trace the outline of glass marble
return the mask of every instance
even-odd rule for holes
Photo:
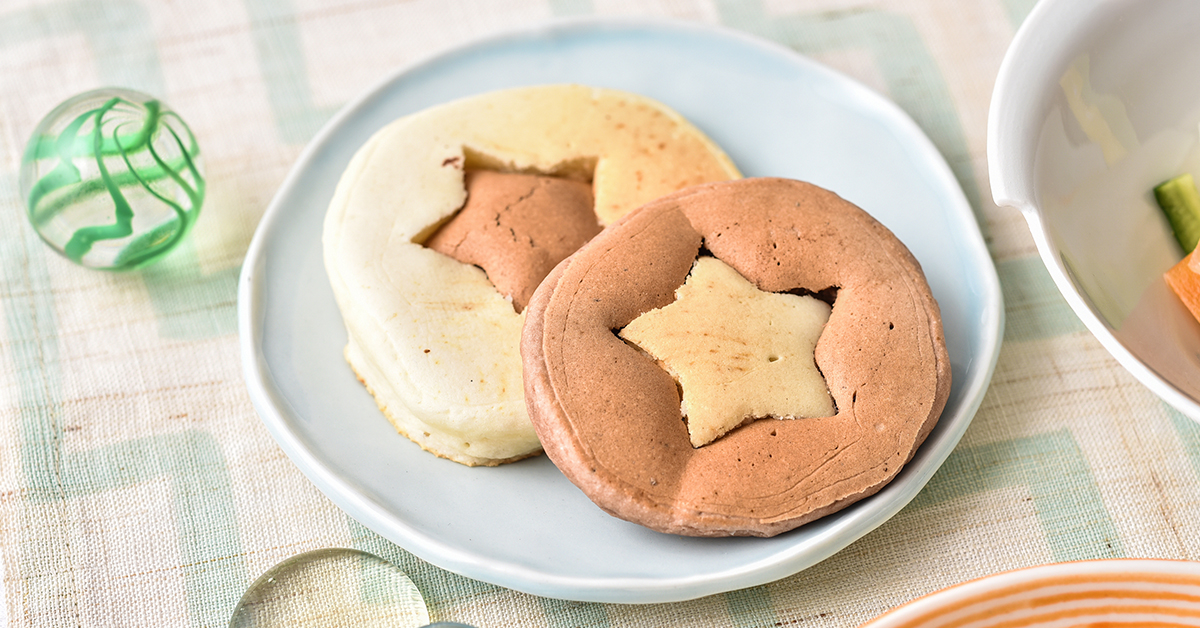
[[[19,183],[30,223],[46,243],[70,260],[88,268],[124,271],[154,262],[180,243],[197,218],[205,195],[204,170],[197,141],[184,120],[159,99],[129,89],[105,88],[73,96],[51,111],[34,130],[23,155]]]
[[[290,628],[342,626],[360,628],[414,628],[428,625],[428,615],[424,601],[418,589],[398,567],[372,554],[348,548],[331,548],[317,550],[294,556],[271,568],[253,583],[240,600],[231,618],[229,628]]]

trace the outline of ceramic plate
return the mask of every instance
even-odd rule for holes
[[[1019,626],[1025,628],[1089,626],[1200,626],[1200,562],[1135,559],[1111,559],[1053,564],[1001,573],[947,588],[899,607],[866,624],[861,628],[949,628],[953,627],[992,628]]]
[[[999,282],[970,207],[945,161],[914,123],[892,103],[854,81],[783,48],[725,30],[668,22],[569,21],[477,41],[402,70],[342,110],[309,144],[266,212],[246,257],[239,289],[239,322],[246,379],[257,410],[282,449],[319,489],[357,521],[431,563],[469,577],[537,595],[574,600],[637,603],[677,601],[769,582],[818,563],[885,521],[915,496],[954,447],[979,405],[997,359],[1003,321]],[[834,515],[773,538],[696,539],[663,535],[603,514],[544,457],[495,468],[469,468],[431,456],[394,432],[341,357],[346,335],[321,262],[321,228],[326,207],[346,163],[371,134],[397,117],[459,97],[514,85],[573,82],[638,92],[672,106],[722,145],[746,175],[793,177],[831,188],[873,214],[909,246],[926,270],[943,315],[955,383],[940,423],[904,471],[880,493]]]

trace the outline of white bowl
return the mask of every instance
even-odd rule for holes
[[[1184,256],[1154,200],[1151,188],[1162,181],[1188,171],[1200,180],[1200,4],[1194,0],[1041,0],[1020,28],[1001,66],[991,103],[987,147],[993,197],[997,204],[1019,208],[1026,218],[1045,265],[1070,306],[1106,349],[1145,386],[1191,419],[1200,420],[1200,327],[1162,280],[1162,273]]]
[[[1027,628],[1063,628],[1077,626],[1200,626],[1200,562],[1147,559],[1108,559],[1052,564],[1005,572],[953,586],[904,604],[866,624],[861,628],[948,628],[952,626],[970,626],[974,628],[996,628],[1016,626]]]

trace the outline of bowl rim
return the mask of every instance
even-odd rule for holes
[[[887,611],[864,624],[859,628],[898,628],[926,618],[939,609],[951,611],[972,607],[971,598],[988,592],[1001,592],[1019,587],[1027,591],[1030,586],[1042,587],[1053,586],[1056,580],[1073,575],[1083,575],[1102,579],[1105,584],[1111,583],[1111,578],[1123,576],[1179,576],[1192,580],[1191,585],[1200,587],[1200,562],[1182,559],[1124,557],[1091,559],[1042,564],[1011,569],[966,580],[920,596]],[[1200,604],[1195,613],[1200,617]]]

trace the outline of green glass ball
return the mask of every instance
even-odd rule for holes
[[[42,119],[29,139],[22,160],[19,184],[29,220],[42,239],[69,260],[89,268],[119,270],[136,268],[154,262],[180,243],[197,218],[205,193],[205,178],[198,144],[186,123],[161,100],[129,89],[108,88],[82,93],[63,102]]]

